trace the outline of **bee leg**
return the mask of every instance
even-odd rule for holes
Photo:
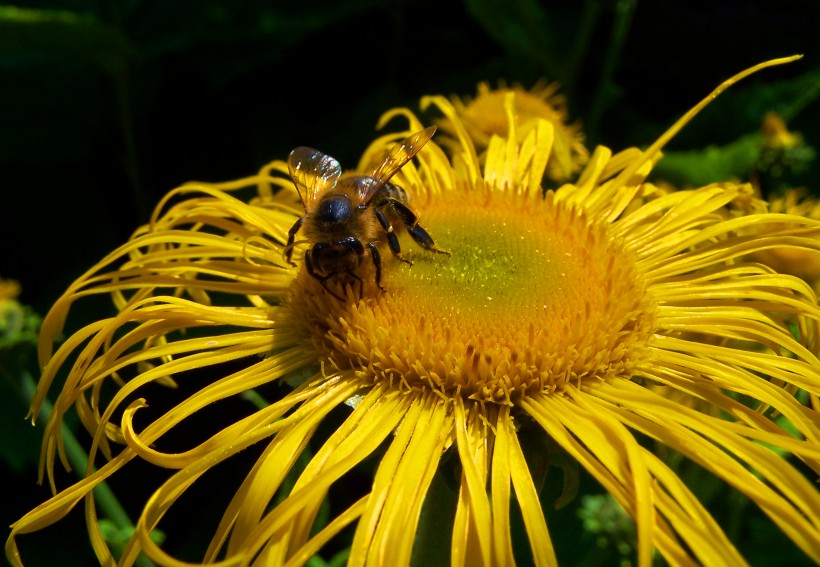
[[[399,242],[392,225],[381,210],[377,209],[375,211],[376,217],[381,225],[386,234],[389,246],[394,256],[401,261],[406,263],[412,266],[412,262],[401,255],[401,250]]]
[[[439,248],[436,246],[432,238],[426,230],[417,224],[412,227],[408,227],[408,232],[415,242],[425,249],[434,252],[451,256],[450,252]]]
[[[343,297],[336,293],[328,287],[327,281],[336,274],[332,272],[325,275],[319,275],[315,270],[314,264],[312,258],[311,250],[307,250],[304,256],[307,273],[312,277],[316,279],[327,292],[335,298],[342,302],[346,301]]]
[[[324,276],[320,276],[315,270],[311,251],[310,249],[305,252],[304,257],[305,265],[307,273],[312,277],[319,281],[324,285],[325,281],[331,274]]]
[[[376,245],[372,242],[368,242],[368,247],[371,252],[371,257],[374,265],[375,271],[375,281],[377,285],[382,292],[385,292],[386,290],[381,284],[381,257]]]
[[[330,277],[328,276],[322,278],[318,278],[323,288],[333,297],[341,302],[345,303],[345,298],[340,295],[332,290],[328,286],[327,281]]]
[[[389,198],[388,200],[407,229],[409,234],[418,245],[427,250],[442,254],[451,255],[449,251],[442,250],[436,246],[432,238],[426,230],[418,224],[416,214],[402,202],[395,199]]]
[[[296,220],[288,233],[288,239],[283,252],[284,257],[288,264],[295,266],[297,265],[291,259],[293,251],[295,236],[301,227],[304,221],[304,216]]]

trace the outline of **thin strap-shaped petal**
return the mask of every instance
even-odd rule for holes
[[[364,395],[354,410],[322,445],[299,476],[294,485],[293,491],[299,491],[310,485],[317,476],[330,467],[342,462],[357,463],[362,461],[373,451],[373,439],[385,439],[390,435],[400,421],[408,406],[408,400],[382,387],[376,387]],[[314,514],[325,498],[321,492],[313,490],[316,497],[312,513],[304,513],[288,526],[289,534],[289,546],[298,545],[307,540],[311,532]]]
[[[491,474],[491,488],[493,532],[493,552],[495,565],[514,565],[514,560],[511,533],[510,517],[511,483],[510,435],[508,430],[512,428],[508,406],[500,406],[496,423],[496,435],[492,453]],[[531,544],[534,554],[537,548]]]
[[[749,407],[718,389],[700,383],[680,373],[675,368],[668,368],[658,365],[650,372],[645,372],[648,379],[690,396],[692,400],[720,410],[730,416],[734,421],[725,420],[722,426],[727,430],[742,434],[749,438],[778,447],[793,454],[811,466],[816,472],[820,473],[820,445],[817,444],[813,430],[807,432],[799,430],[811,443],[807,442],[799,436],[785,436],[782,428],[755,409]]]
[[[349,454],[359,458],[340,458],[325,466],[305,482],[297,482],[299,486],[294,488],[287,498],[266,514],[245,541],[243,548],[259,550],[269,546],[276,546],[275,536],[286,532],[287,528],[302,514],[307,510],[309,514],[329,488],[367,455],[371,453],[390,435],[401,418],[407,411],[407,403],[402,396],[395,396],[396,403],[375,404],[368,410],[362,410],[367,421],[372,421],[377,427],[364,426],[355,430],[346,445],[340,448],[340,457]],[[300,547],[304,540],[295,542]]]
[[[423,406],[418,399],[414,399],[407,406],[401,417],[398,428],[388,450],[380,461],[367,506],[357,526],[348,562],[352,566],[366,564],[384,506],[388,496],[389,488],[399,466],[402,455],[412,437],[413,430],[421,416]]]
[[[605,490],[611,494],[624,508],[627,512],[634,516],[633,496],[630,492],[632,486],[623,476],[623,471],[618,468],[621,462],[616,453],[609,452],[609,456],[601,457],[607,451],[608,441],[594,445],[594,452],[590,450],[569,431],[568,424],[572,424],[574,432],[577,427],[582,427],[595,434],[596,427],[583,418],[587,412],[569,410],[572,415],[569,421],[563,421],[566,417],[563,405],[570,402],[551,396],[538,396],[521,401],[522,408],[558,443],[601,483]],[[653,522],[653,533],[652,542],[671,563],[678,565],[695,565],[675,535],[675,531],[661,518],[656,515]],[[612,462],[616,468],[607,467],[606,461]]]
[[[452,565],[492,565],[492,525],[490,505],[486,490],[487,472],[487,448],[484,441],[486,434],[480,430],[485,425],[477,423],[475,416],[469,413],[460,398],[454,400],[456,444],[462,468],[462,479],[453,531]]]
[[[704,343],[695,343],[674,337],[656,335],[653,339],[653,346],[665,351],[655,357],[669,364],[677,364],[696,372],[706,372],[718,374],[717,380],[721,380],[721,375],[731,376],[739,376],[748,371],[758,372],[794,385],[813,393],[818,393],[820,369],[805,362],[784,356],[766,353],[759,353],[717,345],[711,345]],[[727,386],[738,391],[751,387],[764,388],[773,388],[758,380],[744,380],[738,384]],[[722,365],[719,372],[714,372],[715,363]],[[740,374],[732,371],[732,365],[739,369]],[[806,419],[795,416],[798,421]]]
[[[420,103],[420,107],[422,111],[426,110],[430,105],[436,106],[449,120],[451,125],[455,130],[459,141],[461,150],[457,155],[461,162],[460,165],[456,159],[454,165],[460,169],[460,174],[463,175],[471,187],[475,187],[478,183],[481,170],[478,157],[470,136],[464,127],[462,122],[457,118],[457,114],[450,101],[442,96],[426,96],[421,99]]]
[[[150,534],[156,527],[161,519],[182,495],[189,486],[208,470],[242,450],[290,426],[299,425],[310,431],[322,420],[326,413],[347,399],[360,387],[355,380],[339,380],[319,388],[316,397],[301,406],[292,414],[279,420],[260,427],[253,428],[240,434],[231,445],[210,453],[177,472],[153,493],[143,510],[134,533],[122,557],[136,558],[140,549],[155,561],[162,563],[169,556],[150,540]],[[249,545],[228,554],[246,557],[252,555],[259,548]],[[249,492],[244,495],[253,500],[254,495]],[[301,439],[297,437],[291,440],[300,443]]]
[[[443,452],[443,446],[452,427],[452,419],[449,404],[429,392],[418,404],[423,405],[419,421],[412,428],[411,437],[400,459],[393,478],[389,480],[388,493],[370,547],[368,565],[393,565],[398,567],[410,564],[421,508]]]
[[[638,566],[649,567],[652,562],[653,541],[652,536],[655,502],[653,482],[647,469],[645,457],[646,450],[639,446],[632,434],[617,420],[606,413],[589,407],[589,398],[580,394],[572,397],[578,408],[585,408],[593,421],[595,421],[602,432],[610,432],[608,439],[613,440],[613,447],[621,453],[620,457],[630,473],[624,480],[630,483],[634,501],[634,518],[636,526],[638,550]],[[589,447],[593,446],[590,437],[581,437]]]
[[[661,397],[627,381],[619,381],[619,384],[597,385],[591,391],[612,403],[611,410],[619,415],[619,419],[633,427],[648,434],[692,459],[732,485],[751,499],[802,549],[816,561],[820,562],[820,499],[815,486],[783,459],[773,459],[771,451],[722,427],[721,420],[704,415],[697,411],[666,401]],[[754,473],[743,466],[744,461],[768,482],[764,484]]]
[[[535,128],[528,133],[520,147],[518,167],[516,173],[516,182],[531,196],[542,197],[542,187],[541,183],[547,168],[547,164],[552,155],[552,151],[555,138],[555,127],[551,122],[544,120],[537,120]]]
[[[297,550],[292,554],[283,567],[298,567],[306,564],[311,557],[317,553],[335,536],[346,527],[359,518],[362,514],[365,508],[370,495],[368,494],[357,501],[346,510],[340,514],[324,527]]]
[[[597,146],[594,150],[588,162],[574,185],[567,184],[559,188],[555,193],[556,202],[566,201],[572,205],[577,205],[584,202],[590,194],[598,185],[599,179],[607,166],[609,160],[612,156],[612,150],[603,146]]]
[[[540,500],[513,425],[512,420],[500,418],[497,427],[497,436],[506,440],[509,470],[518,503],[520,508],[536,566],[541,567],[557,567],[558,563],[549,533]]]

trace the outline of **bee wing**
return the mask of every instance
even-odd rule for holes
[[[300,146],[291,151],[288,158],[288,164],[290,176],[296,187],[306,212],[310,211],[320,196],[328,190],[333,188],[342,172],[341,166],[336,159],[310,147]]]
[[[371,176],[375,183],[368,183],[360,185],[360,192],[359,196],[363,204],[367,204],[392,176],[411,160],[430,139],[436,131],[437,126],[433,125],[408,137],[390,150],[383,161],[374,171]]]

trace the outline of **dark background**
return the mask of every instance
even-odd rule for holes
[[[644,1],[453,1],[315,0],[304,2],[186,0],[66,1],[20,3],[21,12],[0,3],[0,277],[17,279],[23,285],[20,300],[42,314],[73,279],[130,236],[165,192],[189,180],[220,181],[246,176],[300,144],[317,147],[350,166],[375,135],[375,123],[384,110],[400,105],[416,109],[420,96],[431,94],[472,96],[479,81],[533,84],[539,77],[561,82],[573,120],[582,120],[590,148],[599,142],[617,150],[632,145],[645,146],[725,78],[763,60],[802,52],[802,61],[764,71],[733,88],[686,128],[667,149],[674,152],[727,144],[757,130],[765,110],[780,110],[811,147],[820,147],[820,42],[817,35],[820,4],[814,0],[702,2]],[[19,459],[4,464],[4,492],[23,491],[1,515],[7,524],[41,501],[46,491],[34,486],[38,436],[23,423],[24,403],[5,400],[4,437],[27,441]],[[819,191],[817,159],[794,182]]]

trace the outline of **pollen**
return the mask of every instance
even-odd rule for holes
[[[297,280],[292,301],[298,319],[304,321],[327,361],[337,368],[354,368],[365,381],[384,382],[405,390],[432,390],[445,397],[457,395],[485,402],[509,404],[535,392],[560,393],[573,384],[620,375],[629,375],[638,351],[648,341],[653,318],[652,306],[632,255],[608,233],[608,225],[552,199],[552,192],[543,198],[498,191],[457,191],[439,196],[425,208],[421,220],[438,245],[453,254],[449,257],[423,251],[405,237],[401,246],[412,267],[384,255],[383,293],[368,282],[372,275],[363,271],[364,298],[360,300],[354,285],[347,288],[347,301],[339,301],[303,272]]]

